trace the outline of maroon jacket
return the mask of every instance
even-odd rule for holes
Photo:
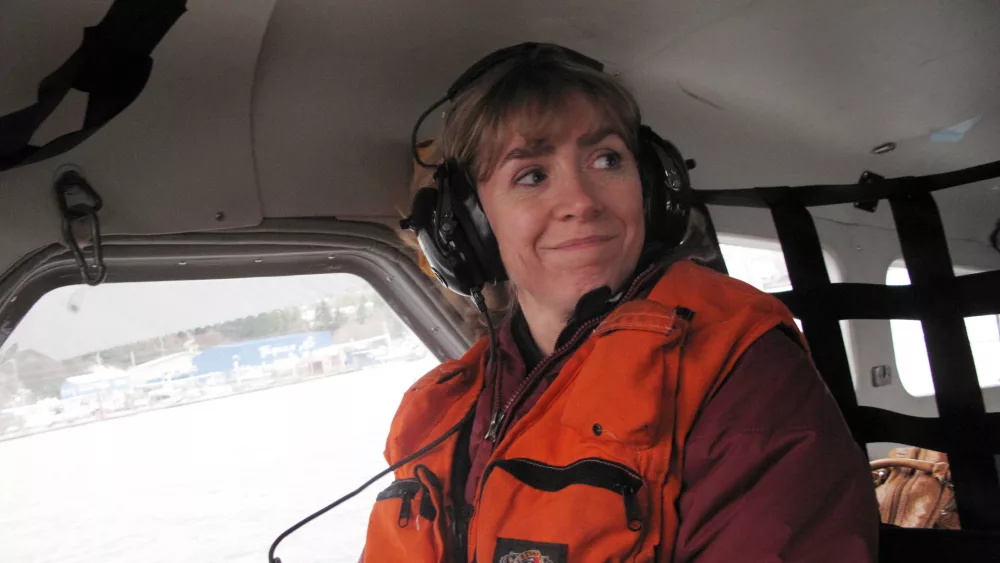
[[[774,329],[750,347],[696,421],[686,445],[678,512],[679,526],[673,561],[688,563],[775,562],[798,561],[821,562],[847,561],[861,563],[877,561],[879,514],[867,461],[850,433],[830,393],[801,347],[779,329]],[[501,397],[505,403],[527,376],[527,367],[542,361],[521,320],[516,317],[499,330]],[[459,472],[469,467],[464,501],[471,505],[481,477],[493,449],[493,442],[484,439],[490,424],[494,402],[494,385],[488,381],[476,407],[465,463],[455,462]],[[536,403],[566,359],[544,363],[533,379],[537,380],[502,428],[508,428]],[[640,296],[658,276],[640,276],[632,285]],[[559,341],[570,340],[566,333]]]

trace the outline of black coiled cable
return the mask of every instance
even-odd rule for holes
[[[280,534],[273,542],[268,553],[268,563],[281,563],[281,559],[275,556],[275,552],[279,544],[287,537],[305,525],[357,495],[384,476],[421,457],[429,452],[460,430],[474,413],[474,408],[464,419],[451,428],[441,436],[417,451],[380,472],[353,491],[331,503],[303,519]],[[473,300],[477,308],[484,316],[490,340],[490,352],[488,368],[492,377],[497,355],[497,341],[494,327],[488,313],[488,309],[481,291],[474,291],[472,294]]]

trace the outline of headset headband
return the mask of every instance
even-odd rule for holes
[[[497,50],[480,59],[455,80],[447,92],[447,99],[453,101],[455,97],[473,83],[492,69],[508,60],[524,57],[529,58],[537,57],[544,50],[558,51],[577,63],[603,72],[604,67],[603,63],[573,50],[555,44],[527,42]]]
[[[604,70],[603,63],[566,47],[550,43],[525,42],[520,44],[499,49],[487,55],[475,63],[459,76],[448,89],[446,95],[437,101],[420,115],[413,129],[411,137],[411,146],[413,157],[420,166],[427,168],[437,168],[434,164],[424,162],[419,155],[417,138],[420,127],[429,114],[446,102],[452,101],[462,92],[491,70],[506,61],[523,57],[528,59],[535,58],[545,50],[560,52],[576,63],[592,68],[600,72]]]

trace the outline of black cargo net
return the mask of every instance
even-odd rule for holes
[[[1000,487],[994,455],[1000,454],[1000,413],[987,413],[963,317],[1000,313],[1000,270],[956,277],[938,210],[931,192],[1000,177],[1000,161],[963,170],[922,177],[906,177],[886,180],[868,175],[859,184],[756,188],[740,190],[698,191],[698,200],[703,204],[771,209],[793,290],[776,294],[800,320],[817,366],[859,443],[896,442],[948,453],[962,531],[883,529],[882,556],[896,560],[927,560],[947,554],[944,560],[963,560],[968,555],[1000,552]],[[847,319],[920,319],[930,363],[939,418],[921,418],[858,404],[839,321]],[[889,202],[911,282],[909,286],[831,282],[809,207],[851,203],[870,210],[883,198]],[[951,542],[947,548],[936,539]]]

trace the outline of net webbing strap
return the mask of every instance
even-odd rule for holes
[[[890,442],[900,443],[943,452],[951,449],[950,440],[944,428],[944,423],[940,418],[918,417],[869,406],[859,406],[854,417],[856,435],[860,441],[865,443]],[[980,448],[990,451],[1000,451],[1000,413],[988,413],[985,419],[986,433],[979,437]]]
[[[925,192],[889,198],[910,280],[916,308],[919,312],[931,367],[937,406],[949,447],[947,449],[963,528],[983,530],[1000,530],[1000,488],[993,453],[984,443],[983,437],[988,435],[985,405],[963,316],[959,311],[962,295],[958,293],[946,238],[936,205],[931,195]]]
[[[879,559],[880,563],[963,562],[984,562],[1000,560],[1000,534],[993,532],[975,532],[964,530],[920,529],[901,528],[883,525],[880,531],[879,546]]]
[[[824,260],[820,241],[811,216],[805,208],[786,198],[787,190],[775,190],[762,195],[770,205],[780,244],[784,253],[790,280],[795,290],[823,294],[830,288],[830,281]],[[846,350],[838,320],[826,307],[814,306],[822,301],[811,304],[804,303],[797,312],[806,339],[811,343],[822,343],[811,347],[812,356],[818,369],[848,422],[852,426],[857,403]]]
[[[920,319],[912,286],[886,286],[858,283],[837,283],[816,291],[798,289],[773,294],[786,304],[797,316],[805,309],[818,304],[828,310],[838,319]],[[1000,271],[988,271],[956,277],[954,282],[956,292],[962,295],[962,300],[956,304],[956,310],[964,317],[994,314],[1000,310]]]
[[[1000,160],[968,169],[922,177],[906,177],[854,185],[825,185],[697,192],[696,200],[703,204],[769,208],[774,219],[793,290],[777,294],[800,320],[819,370],[843,412],[856,439],[861,443],[896,442],[948,452],[963,531],[949,536],[920,536],[931,542],[971,537],[969,530],[1000,531],[1000,487],[994,455],[1000,452],[1000,412],[987,414],[963,317],[1000,313],[1000,270],[955,277],[941,220],[930,192],[1000,177]],[[924,418],[858,405],[839,321],[846,319],[914,319],[922,322],[940,417]],[[889,199],[912,283],[908,286],[850,283],[831,285],[816,227],[807,207]],[[976,544],[1000,547],[999,535],[979,535]],[[926,561],[929,548],[916,550]]]
[[[720,190],[698,190],[695,195],[698,201],[706,204],[726,206],[767,208],[774,197],[786,197],[805,207],[845,204],[861,201],[869,201],[921,192],[927,193],[1000,177],[1000,160],[966,169],[927,176],[885,179],[867,183],[844,185],[814,185],[791,188],[785,187],[762,187],[746,189]]]
[[[42,80],[37,90],[36,102],[31,105],[0,117],[0,171],[34,163],[65,153],[85,141],[133,103],[143,90],[153,66],[152,51],[186,10],[186,0],[115,0],[100,24],[84,29],[82,44],[61,66]],[[89,94],[84,122],[79,129],[66,133],[41,146],[31,145],[31,139],[62,101],[72,88]]]

